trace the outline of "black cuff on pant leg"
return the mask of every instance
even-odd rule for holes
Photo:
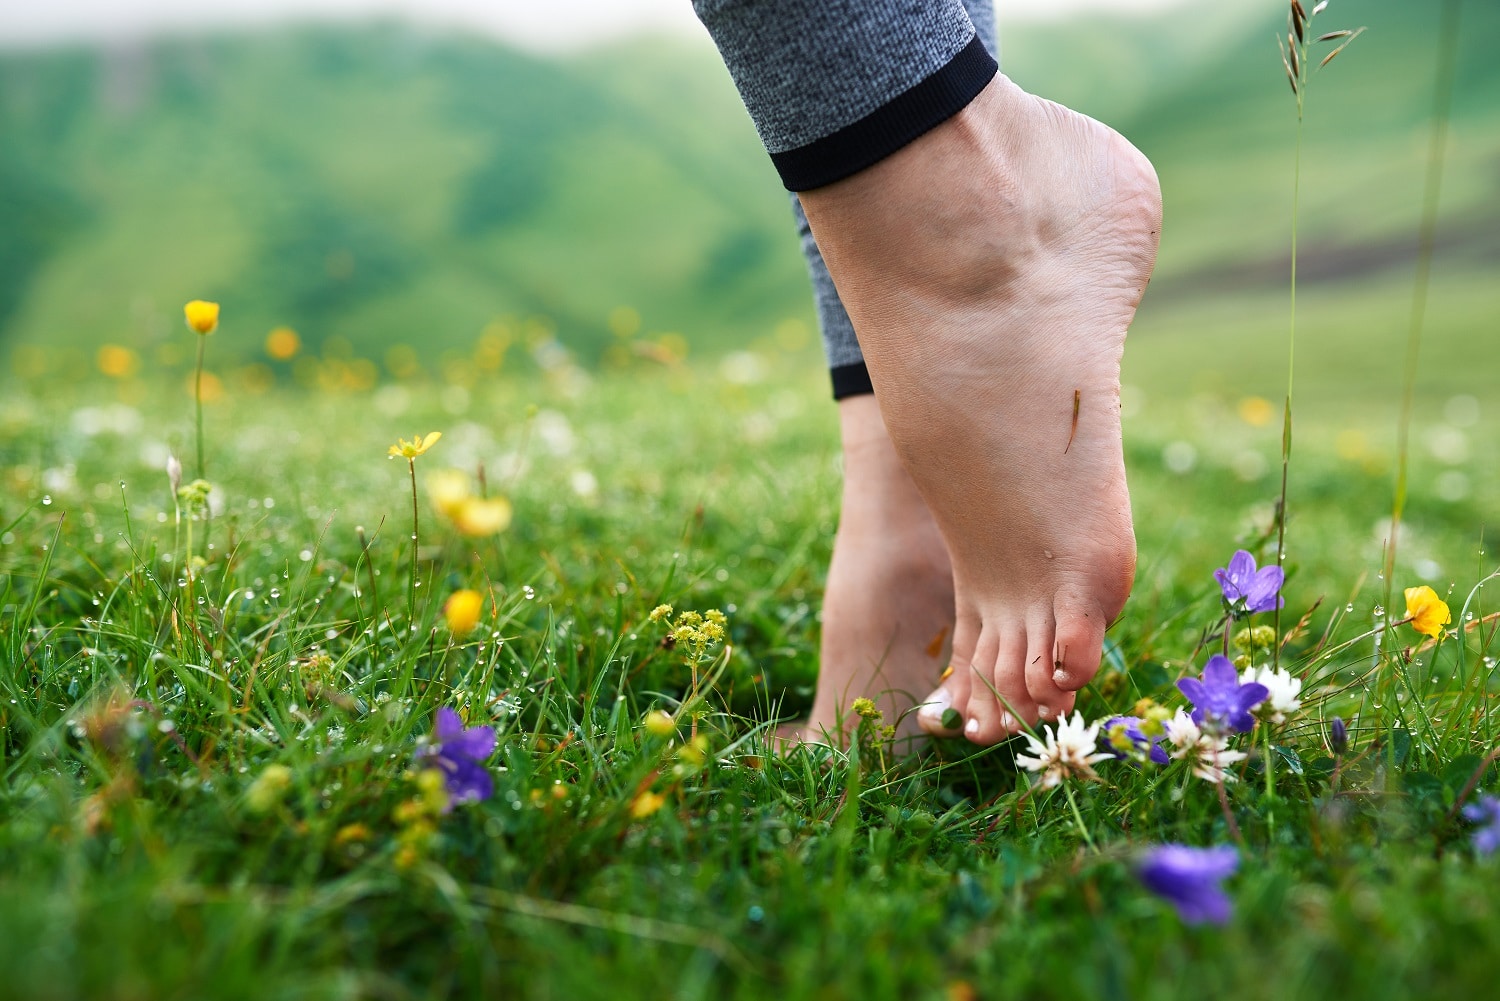
[[[936,72],[858,121],[806,145],[770,155],[788,191],[804,191],[835,182],[876,163],[952,117],[970,103],[998,72],[998,65],[977,36]]]
[[[833,392],[833,398],[837,401],[847,397],[865,394],[873,394],[873,387],[865,362],[836,366],[830,369]]]

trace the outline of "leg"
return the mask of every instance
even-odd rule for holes
[[[700,8],[789,187],[802,189],[803,205],[856,329],[891,440],[947,541],[956,585],[955,671],[922,715],[932,731],[948,704],[963,714],[969,739],[991,743],[1026,722],[1066,711],[1098,667],[1104,627],[1121,610],[1133,576],[1134,546],[1119,435],[1118,368],[1125,332],[1154,262],[1160,207],[1154,172],[1135,149],[1104,126],[1026,94],[982,65],[964,12],[941,2],[913,11],[879,0],[835,12],[806,0],[762,4],[701,0]],[[796,22],[777,36],[777,17]]]
[[[835,399],[839,402],[844,478],[842,511],[823,601],[818,687],[810,717],[802,726],[783,730],[783,736],[807,740],[838,739],[854,725],[847,717],[854,698],[872,697],[902,737],[917,730],[916,701],[935,683],[949,647],[953,623],[953,588],[951,563],[933,517],[896,454],[873,396],[869,375],[853,328],[795,194],[791,201],[810,278]],[[996,50],[994,13],[990,0],[964,0],[979,38],[992,53]]]

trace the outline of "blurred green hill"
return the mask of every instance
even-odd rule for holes
[[[222,338],[214,352],[258,351],[265,330],[288,324],[312,345],[342,337],[373,356],[398,343],[433,352],[468,347],[494,321],[549,330],[588,360],[622,331],[679,332],[703,353],[739,346],[812,319],[786,200],[722,69],[707,42],[649,39],[562,59],[539,58],[484,40],[385,24],[169,39],[113,48],[0,54],[0,342],[82,346],[107,341],[143,348],[179,333],[181,301],[218,298],[236,338]],[[1163,179],[1169,227],[1150,307],[1160,317],[1217,297],[1258,294],[1284,285],[1295,108],[1272,42],[1285,20],[1280,4],[1248,17],[1202,4],[1162,18],[1016,27],[1003,33],[1004,66],[1023,85],[1115,124],[1155,159]],[[1320,30],[1365,24],[1370,29],[1313,84],[1304,157],[1304,280],[1333,285],[1409,277],[1430,109],[1438,3],[1347,0],[1319,18]],[[1488,282],[1500,255],[1500,5],[1467,2],[1441,242],[1444,268]]]

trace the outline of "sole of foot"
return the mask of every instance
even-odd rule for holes
[[[1120,434],[1119,370],[1126,332],[1154,266],[1162,206],[1151,163],[1121,136],[1097,122],[1029,94],[999,75],[965,110],[888,158],[848,179],[801,195],[809,221],[857,330],[890,438],[948,545],[957,597],[951,675],[926,701],[918,720],[930,734],[952,734],[940,725],[949,707],[961,713],[963,735],[982,745],[1067,712],[1099,668],[1105,627],[1121,612],[1134,578],[1135,546]]]

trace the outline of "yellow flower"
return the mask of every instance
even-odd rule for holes
[[[462,534],[472,537],[483,537],[497,534],[507,528],[512,519],[512,507],[505,498],[487,498],[469,497],[462,500],[450,514],[455,526]]]
[[[1404,591],[1408,616],[1413,627],[1419,632],[1435,638],[1440,637],[1444,626],[1452,622],[1451,612],[1448,605],[1438,597],[1431,587],[1423,585],[1418,587],[1408,588]]]
[[[460,507],[472,497],[468,475],[458,469],[442,469],[432,473],[425,478],[427,496],[435,508],[446,517],[453,519]]]
[[[480,592],[470,589],[462,589],[452,593],[443,606],[443,614],[448,627],[456,636],[463,636],[474,630],[479,622],[485,597]]]
[[[442,436],[441,432],[435,431],[423,436],[418,434],[410,441],[398,438],[397,444],[390,446],[388,450],[388,455],[394,457],[403,457],[412,459],[427,452]]]
[[[207,335],[213,333],[218,324],[220,308],[219,303],[200,300],[194,300],[185,304],[184,309],[185,318],[188,328],[201,335]]]
[[[653,710],[646,715],[644,722],[645,728],[654,735],[660,737],[668,737],[676,734],[676,725],[669,714],[660,710]]]
[[[135,374],[139,367],[139,357],[132,349],[114,344],[105,344],[99,348],[96,359],[98,368],[103,374],[112,378],[126,378]]]
[[[251,785],[246,794],[247,805],[252,812],[263,813],[270,811],[279,803],[283,795],[292,783],[293,774],[290,768],[279,764],[273,764],[266,767]]]
[[[633,799],[630,806],[631,816],[636,819],[642,819],[656,813],[665,803],[666,799],[664,795],[647,790],[642,792]]]
[[[301,341],[296,331],[288,327],[282,326],[269,331],[265,344],[265,350],[270,357],[279,360],[288,360],[297,354],[300,349]]]

